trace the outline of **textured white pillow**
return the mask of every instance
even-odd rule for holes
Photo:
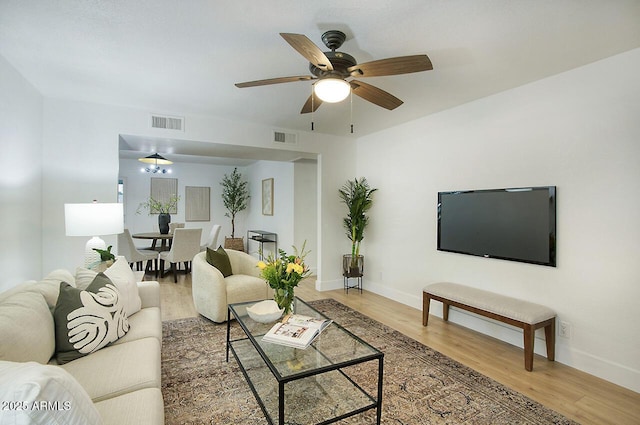
[[[135,276],[128,262],[124,256],[118,256],[116,260],[104,273],[116,286],[125,305],[125,311],[128,317],[141,309],[141,301]],[[79,289],[86,289],[96,276],[97,272],[83,268],[77,268],[75,277],[76,285]]]
[[[97,272],[93,270],[85,269],[87,268],[78,267],[76,270],[75,280],[77,289],[86,290],[87,287],[92,283],[93,279],[97,276]]]
[[[129,316],[137,312],[141,309],[141,301],[135,276],[128,262],[124,256],[118,256],[116,260],[104,273],[116,286],[124,301],[126,314]]]
[[[0,424],[44,424],[86,425],[103,424],[102,419],[87,393],[71,375],[59,366],[45,365],[34,362],[20,363],[16,362],[0,361],[0,399],[3,403],[3,409],[0,409]]]

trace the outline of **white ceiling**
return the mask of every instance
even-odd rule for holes
[[[309,131],[311,116],[298,113],[311,90],[311,81],[238,89],[233,83],[268,78],[308,74],[308,62],[279,36],[280,32],[303,33],[325,51],[320,36],[325,30],[340,29],[348,36],[341,49],[362,62],[396,56],[426,53],[433,61],[433,71],[396,76],[369,78],[365,80],[403,99],[404,105],[390,112],[354,96],[352,120],[350,102],[322,105],[313,117],[316,131],[349,136],[349,123],[355,124],[355,136],[364,135],[528,83],[632,49],[640,47],[640,0],[325,0],[321,1],[283,0],[258,1],[170,0],[58,0],[0,0],[0,53],[45,96],[140,107],[171,115],[201,113],[267,124],[276,128]]]

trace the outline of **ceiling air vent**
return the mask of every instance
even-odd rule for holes
[[[297,144],[297,134],[293,133],[287,133],[282,131],[274,130],[273,135],[273,142],[276,144],[293,144],[293,145]]]
[[[171,130],[184,131],[184,118],[182,117],[171,116],[152,114],[151,117],[151,127],[153,128],[166,129]]]

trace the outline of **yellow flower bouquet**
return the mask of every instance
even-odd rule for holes
[[[310,274],[310,269],[304,264],[304,258],[309,253],[304,251],[306,243],[306,240],[300,251],[293,245],[294,255],[289,255],[283,250],[279,250],[279,258],[271,254],[263,261],[259,261],[257,265],[261,271],[261,275],[274,291],[274,299],[280,309],[284,308],[285,315],[292,311],[292,305],[294,297],[294,288],[306,277]]]

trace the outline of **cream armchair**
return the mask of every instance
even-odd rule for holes
[[[254,301],[273,298],[273,291],[267,284],[265,280],[259,277],[260,271],[257,265],[258,259],[244,252],[228,249],[228,254],[233,274],[225,278],[219,270],[206,261],[206,251],[195,255],[192,262],[192,292],[196,311],[205,317],[217,323],[221,323],[227,320],[228,304],[250,301]]]

